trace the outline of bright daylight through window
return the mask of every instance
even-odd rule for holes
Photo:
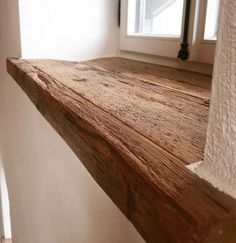
[[[122,11],[121,12],[121,21],[120,42],[121,50],[172,58],[176,59],[183,42],[188,49],[188,55],[186,60],[212,64],[214,59],[215,49],[215,45],[217,38],[218,23],[219,19],[220,0],[136,0],[121,0]]]
[[[206,19],[205,24],[204,39],[207,40],[216,40],[217,38],[218,20],[219,16],[219,12],[220,0],[208,0],[207,3]]]
[[[183,16],[184,0],[130,0],[129,5],[130,16],[129,23],[128,34],[149,35],[168,37],[175,38],[180,38],[181,34]]]

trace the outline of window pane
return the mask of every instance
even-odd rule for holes
[[[218,24],[219,12],[220,0],[208,0],[207,3],[207,9],[205,26],[204,39],[207,40],[216,40],[217,36]]]
[[[183,12],[184,0],[129,0],[129,25],[128,32],[129,34],[152,35],[168,37],[180,37],[181,35]]]

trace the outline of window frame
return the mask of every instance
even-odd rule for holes
[[[194,33],[195,31],[195,36],[193,37],[192,44],[192,52],[190,56],[190,61],[195,61],[205,63],[213,64],[214,62],[215,50],[217,40],[208,40],[204,39],[205,25],[206,21],[207,7],[207,1],[195,0],[194,0],[195,10],[195,19],[193,24],[195,24]]]
[[[179,38],[175,37],[171,37],[152,35],[129,34],[128,31],[128,2],[131,0],[121,0],[121,15],[120,38],[120,49],[123,51],[127,51],[139,53],[159,56],[171,58],[176,58],[182,41],[183,35],[183,29],[185,14],[186,0],[184,0],[183,18],[182,21],[181,35]],[[189,45],[190,55],[188,61],[193,61],[212,64],[214,60],[214,57],[216,41],[214,40],[204,40],[204,36],[206,13],[207,1],[196,0],[192,0],[191,10],[190,14],[189,33]]]

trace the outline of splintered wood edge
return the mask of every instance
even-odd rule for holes
[[[15,59],[7,59],[7,69],[9,73],[28,96],[43,116],[62,137],[81,161],[95,180],[133,224],[147,242],[204,242],[213,243],[222,242],[233,243],[236,236],[236,200],[212,187],[209,183],[201,179],[191,172],[180,162],[147,139],[121,122],[63,85],[44,74],[27,60]]]

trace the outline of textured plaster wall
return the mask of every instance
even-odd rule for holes
[[[22,52],[24,57],[41,58],[85,59],[102,55],[114,55],[118,49],[116,37],[118,29],[116,25],[117,16],[112,14],[117,11],[117,0],[111,0],[28,0],[20,0],[20,16],[21,20],[19,25],[19,17],[18,0],[0,0],[0,156],[4,165],[10,201],[10,211],[12,222],[13,243],[20,243],[144,243],[143,239],[132,225],[91,177],[80,161],[62,139],[45,120],[12,78],[6,73],[6,57],[12,56],[20,57]],[[80,27],[89,20],[88,29]],[[95,15],[95,20],[91,20],[92,16]],[[95,48],[91,47],[95,41]]]
[[[220,189],[236,197],[236,13],[236,0],[222,0],[221,5],[220,23],[217,48],[216,52],[211,100],[209,122],[207,138],[207,142],[205,150],[205,158],[203,163],[196,169],[196,173],[207,180]]]

